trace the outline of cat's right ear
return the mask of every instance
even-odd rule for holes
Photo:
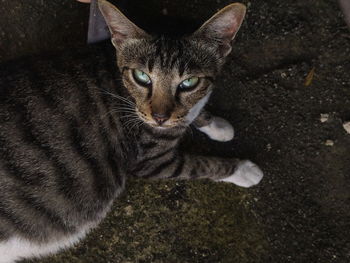
[[[116,48],[120,47],[127,39],[139,39],[148,38],[149,36],[147,33],[138,27],[127,18],[122,12],[109,2],[105,0],[98,0],[98,5],[101,12],[104,17],[107,24],[109,28],[111,35],[111,40],[113,44]]]

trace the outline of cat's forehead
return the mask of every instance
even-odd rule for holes
[[[147,68],[147,71],[152,72],[154,71],[166,74],[177,72],[178,75],[183,75],[187,73],[198,74],[215,74],[219,66],[216,54],[209,47],[204,44],[191,40],[185,38],[181,39],[175,39],[163,37],[157,37],[155,38],[146,40],[146,39],[131,41],[125,45],[120,55],[123,56],[123,60],[128,64],[132,64],[137,67]]]

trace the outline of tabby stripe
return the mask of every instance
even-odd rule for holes
[[[163,152],[157,154],[153,156],[149,157],[145,159],[144,159],[137,164],[136,168],[132,170],[133,173],[137,173],[138,172],[144,168],[146,163],[150,161],[152,161],[159,158],[164,156],[170,152],[175,151],[173,150],[177,147],[172,147],[174,148],[170,148]]]
[[[82,97],[86,96],[88,103],[88,107],[92,105],[94,105],[97,112],[98,108],[97,104],[98,104],[96,97],[98,97],[101,101],[107,113],[110,108],[110,100],[108,100],[106,94],[102,93],[103,89],[100,90],[102,91],[93,92],[93,95],[89,94],[91,89],[86,85],[85,84],[86,90],[88,92],[82,92],[82,89],[80,89],[82,96]],[[105,82],[105,76],[106,72],[99,74],[98,65],[93,64],[94,68],[92,69],[86,69],[86,72],[91,73],[93,73],[92,74],[91,78],[96,81],[96,88],[98,89],[107,85],[102,84],[104,80]],[[117,130],[116,125],[117,125],[115,121],[112,117],[111,114],[108,114],[109,127],[114,128],[112,129]],[[115,68],[114,62],[112,66],[110,62],[109,64],[107,60],[103,62],[109,65],[109,66],[103,68],[111,69]],[[107,73],[111,73],[112,77],[115,72],[111,71]],[[125,67],[124,66],[123,71],[129,68]],[[112,92],[113,91],[108,90],[108,92]],[[105,130],[107,129],[106,128],[103,124]],[[96,106],[94,103],[92,102],[96,102]],[[110,138],[110,135],[106,137]],[[114,79],[110,79],[113,80],[114,82]]]
[[[115,181],[116,185],[121,186],[123,185],[123,178],[122,178],[118,167],[116,161],[116,153],[114,147],[112,147],[113,143],[110,140],[111,136],[108,133],[105,127],[101,122],[101,120],[99,120],[99,127],[101,138],[105,146],[105,149],[107,149],[106,155],[107,163],[108,163],[113,175],[113,179],[115,179]]]
[[[27,194],[27,196],[25,193],[21,192],[17,197],[27,205],[31,208],[35,209],[37,211],[43,216],[57,229],[66,232],[71,232],[75,230],[74,228],[68,226],[63,222],[62,218],[58,215],[52,212],[50,208],[45,207],[43,203],[35,199],[34,197]]]
[[[179,136],[177,135],[167,134],[163,134],[152,131],[154,130],[150,127],[146,127],[145,125],[143,130],[147,133],[147,134],[152,136],[153,137],[160,139],[169,140],[174,140],[179,138]]]
[[[150,150],[148,149],[153,148],[158,145],[158,143],[153,141],[150,142],[142,143],[141,142],[140,147],[146,150]]]
[[[15,101],[13,107],[16,112],[20,114],[21,121],[16,123],[22,126],[19,128],[21,132],[25,131],[25,136],[24,138],[28,143],[33,145],[40,150],[44,152],[50,162],[54,163],[54,168],[59,171],[59,173],[64,179],[60,182],[58,182],[59,190],[67,197],[65,198],[71,199],[75,197],[76,189],[74,189],[77,185],[74,179],[67,170],[65,166],[54,155],[47,142],[40,141],[38,137],[34,136],[33,132],[35,129],[31,122],[27,108],[23,104],[22,102],[17,102]],[[13,166],[8,168],[14,171],[15,175],[17,176],[22,174],[20,170]],[[53,103],[47,96],[45,102],[51,108],[54,106],[49,102]],[[45,176],[40,173],[38,178],[45,178]],[[13,98],[14,100],[20,100],[20,96]],[[29,180],[33,180],[35,177],[31,176]],[[24,183],[30,184],[30,182],[28,181]],[[36,176],[38,175],[36,172]],[[33,184],[36,182],[32,182]]]
[[[165,169],[169,166],[177,159],[177,155],[174,155],[172,158],[159,165],[159,166],[145,176],[141,176],[144,178],[148,178],[152,177],[156,175],[158,175]]]
[[[124,179],[118,166],[117,165],[116,159],[116,155],[114,151],[109,150],[107,155],[107,159],[111,168],[113,176],[113,177],[115,180],[115,184],[119,186],[120,187],[122,187],[124,183]],[[118,159],[121,161],[122,161],[122,159]]]
[[[79,155],[84,157],[85,162],[87,162],[92,171],[97,192],[99,196],[104,196],[104,198],[109,199],[114,193],[114,189],[115,183],[122,186],[122,179],[118,170],[115,162],[111,153],[113,150],[111,147],[112,143],[106,140],[110,137],[105,128],[101,128],[101,119],[99,123],[99,134],[102,139],[107,150],[107,161],[115,177],[116,181],[112,183],[110,182],[103,185],[102,182],[110,181],[111,178],[106,178],[109,180],[102,180],[101,176],[105,174],[102,167],[97,159],[90,156],[87,149],[81,149],[81,145],[75,143],[75,149]],[[84,92],[84,90],[89,91],[89,89],[84,81],[80,81],[75,72],[70,69],[62,68],[62,65],[56,64],[61,66],[59,70],[70,74],[74,81],[76,86],[78,87],[85,83],[85,89],[78,89],[81,97],[79,109],[79,119],[85,120],[87,116],[94,115],[99,111],[98,108],[97,103],[94,98],[89,92]],[[74,127],[79,127],[78,122],[75,117],[62,111],[62,109],[59,109],[71,122],[73,128],[73,141],[78,142],[83,139],[78,136],[74,137],[74,136],[78,134]],[[97,65],[89,65],[90,68],[84,70],[89,73],[92,73],[91,78],[95,80],[97,88],[101,86],[101,79],[98,75]],[[108,102],[101,95],[104,106],[108,106]]]
[[[102,139],[104,145],[106,150],[107,158],[106,158],[113,175],[114,175],[113,179],[115,179],[114,183],[121,187],[123,184],[123,178],[122,178],[115,159],[116,154],[113,146],[114,144],[110,141],[111,135],[107,130],[107,128],[102,121],[101,118],[97,118],[100,138]],[[88,97],[89,103],[87,104],[91,104],[95,105],[95,106],[96,110],[95,112],[99,112],[99,115],[103,114],[100,111],[99,107],[97,106],[98,102],[96,100],[96,105],[92,102],[95,98],[91,96],[89,88],[86,86],[87,93],[86,96]],[[102,96],[98,97],[102,100],[102,103],[106,111],[108,111],[108,105],[109,105],[104,96]],[[103,86],[101,80],[97,75],[95,79],[97,82],[97,86],[99,87]],[[109,113],[108,123],[109,121],[109,126],[111,126],[111,115]],[[115,126],[115,122],[112,122],[114,124]]]
[[[147,63],[148,69],[151,74],[155,63],[155,59],[153,58],[149,58],[148,62]]]
[[[21,167],[15,163],[16,161],[12,153],[17,150],[14,150],[8,143],[7,144],[5,139],[0,137],[0,154],[4,156],[1,158],[9,175],[12,175],[13,178],[22,182],[27,185],[33,186],[42,185],[42,179],[45,178],[45,175],[41,173],[37,172],[34,173],[30,171],[24,171],[22,167]]]
[[[172,147],[162,152],[161,152],[149,157],[142,160],[141,159],[141,163],[142,163],[154,160],[159,158],[162,157],[170,152],[175,151],[177,148],[177,146],[173,146],[175,147]]]
[[[172,61],[170,63],[170,68],[173,68],[178,60],[178,58],[182,57],[183,55],[183,46],[178,44],[177,47],[177,53],[174,52],[172,56]],[[178,41],[177,43],[179,43]]]
[[[109,200],[111,197],[111,193],[110,189],[115,187],[114,181],[111,182],[110,178],[105,173],[102,167],[96,158],[91,156],[88,152],[88,148],[84,145],[83,140],[84,140],[82,136],[77,129],[78,125],[72,121],[74,123],[71,127],[72,145],[78,154],[88,163],[94,177],[94,187],[97,195],[104,200]]]
[[[29,77],[30,82],[31,80],[31,85],[37,88],[37,89],[40,93],[40,94],[48,106],[49,105],[51,109],[53,106],[57,104],[57,103],[50,94],[49,92],[46,92],[45,87],[48,84],[44,82],[46,81],[45,80],[42,75],[39,74],[36,68],[32,67],[32,70],[30,70],[26,71],[26,73]]]
[[[94,95],[98,97],[102,102],[105,108],[106,113],[102,113],[105,115],[110,110],[111,106],[110,107],[110,102],[107,97],[107,94],[103,93],[102,89],[101,91],[95,92]],[[117,124],[115,119],[114,121],[111,114],[108,114],[108,121],[109,127],[114,130],[117,130]],[[99,80],[97,78],[98,84],[97,82],[96,86],[98,90],[98,87],[102,87],[102,86]],[[90,90],[87,86],[87,90],[89,91]],[[109,92],[111,92],[110,90]]]
[[[91,112],[97,112],[97,106],[93,98],[89,92],[83,92],[83,89],[79,89],[81,98],[80,103],[80,110],[79,119],[86,119],[86,115],[87,116],[91,115]],[[59,67],[58,71],[68,73],[74,81],[76,86],[81,86],[79,85],[86,83],[79,80],[79,75],[76,74],[73,69],[69,69],[65,68],[61,63],[54,64]],[[104,140],[109,155],[107,159],[109,163],[114,174],[118,175],[120,173],[117,170],[115,161],[113,161],[111,157],[111,153],[112,149],[110,148],[111,143]],[[95,170],[93,172],[94,176],[101,174],[101,166],[97,167],[97,163],[99,162],[93,158],[87,159],[85,155],[85,161],[90,163],[90,167],[94,167]],[[66,113],[61,108],[57,108],[61,113],[61,114],[65,115],[67,119],[74,120],[74,116]],[[55,99],[46,95],[46,98],[49,98],[49,101],[54,102],[51,104],[58,106],[59,102]],[[120,186],[122,183],[122,179],[120,176],[116,176],[117,182]],[[99,78],[96,74],[93,79],[98,82],[97,86],[99,86]],[[108,138],[107,132],[103,128],[105,136],[101,136],[103,139]],[[87,72],[97,72],[97,70],[88,69]],[[105,195],[109,195],[112,193],[108,193],[107,188]],[[95,179],[96,182],[100,182],[100,180]],[[107,103],[104,99],[102,103]],[[86,85],[86,91],[88,88]],[[100,188],[100,193],[102,190]],[[99,172],[97,173],[97,169]],[[81,157],[81,151],[80,154]]]
[[[66,198],[70,200],[75,198],[77,192],[81,187],[78,181],[74,176],[71,171],[69,171],[65,164],[61,162],[59,158],[55,156],[54,151],[50,146],[48,142],[40,140],[40,136],[34,136],[34,132],[35,128],[28,117],[29,112],[27,110],[23,105],[19,104],[15,106],[17,109],[21,109],[20,113],[23,120],[22,124],[23,124],[24,129],[22,128],[26,133],[27,141],[35,146],[39,149],[43,151],[48,158],[54,165],[54,166],[58,172],[59,177],[54,177],[58,180],[57,184],[60,192],[64,194]]]
[[[161,66],[163,65],[163,61],[164,57],[163,59],[162,48],[162,43],[161,39],[156,39],[156,41],[154,43],[156,47],[155,54],[155,56],[158,56],[160,60],[160,64]]]
[[[175,178],[181,175],[184,165],[185,161],[184,157],[181,155],[178,160],[177,166],[172,175],[169,177],[167,178]]]
[[[3,205],[4,204],[0,203],[0,217],[7,221],[11,226],[12,224],[15,229],[15,230],[20,232],[26,235],[31,232],[31,226],[27,224],[18,216],[13,214],[13,210],[6,209]]]

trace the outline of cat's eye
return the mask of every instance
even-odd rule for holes
[[[180,89],[185,91],[186,90],[191,90],[195,88],[197,86],[199,82],[199,78],[197,77],[193,77],[189,78],[183,81],[179,84],[179,87]]]
[[[150,78],[146,73],[142,71],[137,69],[133,69],[132,72],[133,77],[136,82],[140,85],[144,86],[148,86],[152,83]]]

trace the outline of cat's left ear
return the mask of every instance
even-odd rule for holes
[[[126,40],[131,39],[137,39],[148,38],[149,36],[148,34],[133,23],[118,9],[113,5],[105,0],[98,0],[98,5],[101,12],[104,17],[107,24],[111,33],[111,40],[113,44],[116,48],[120,47]]]
[[[246,11],[245,5],[238,3],[234,3],[225,7],[219,11],[203,24],[193,35],[194,37],[198,37],[202,39],[205,39],[218,42],[219,46],[219,51],[222,56],[225,56],[229,54],[232,48],[231,43],[239,29],[243,21]]]

